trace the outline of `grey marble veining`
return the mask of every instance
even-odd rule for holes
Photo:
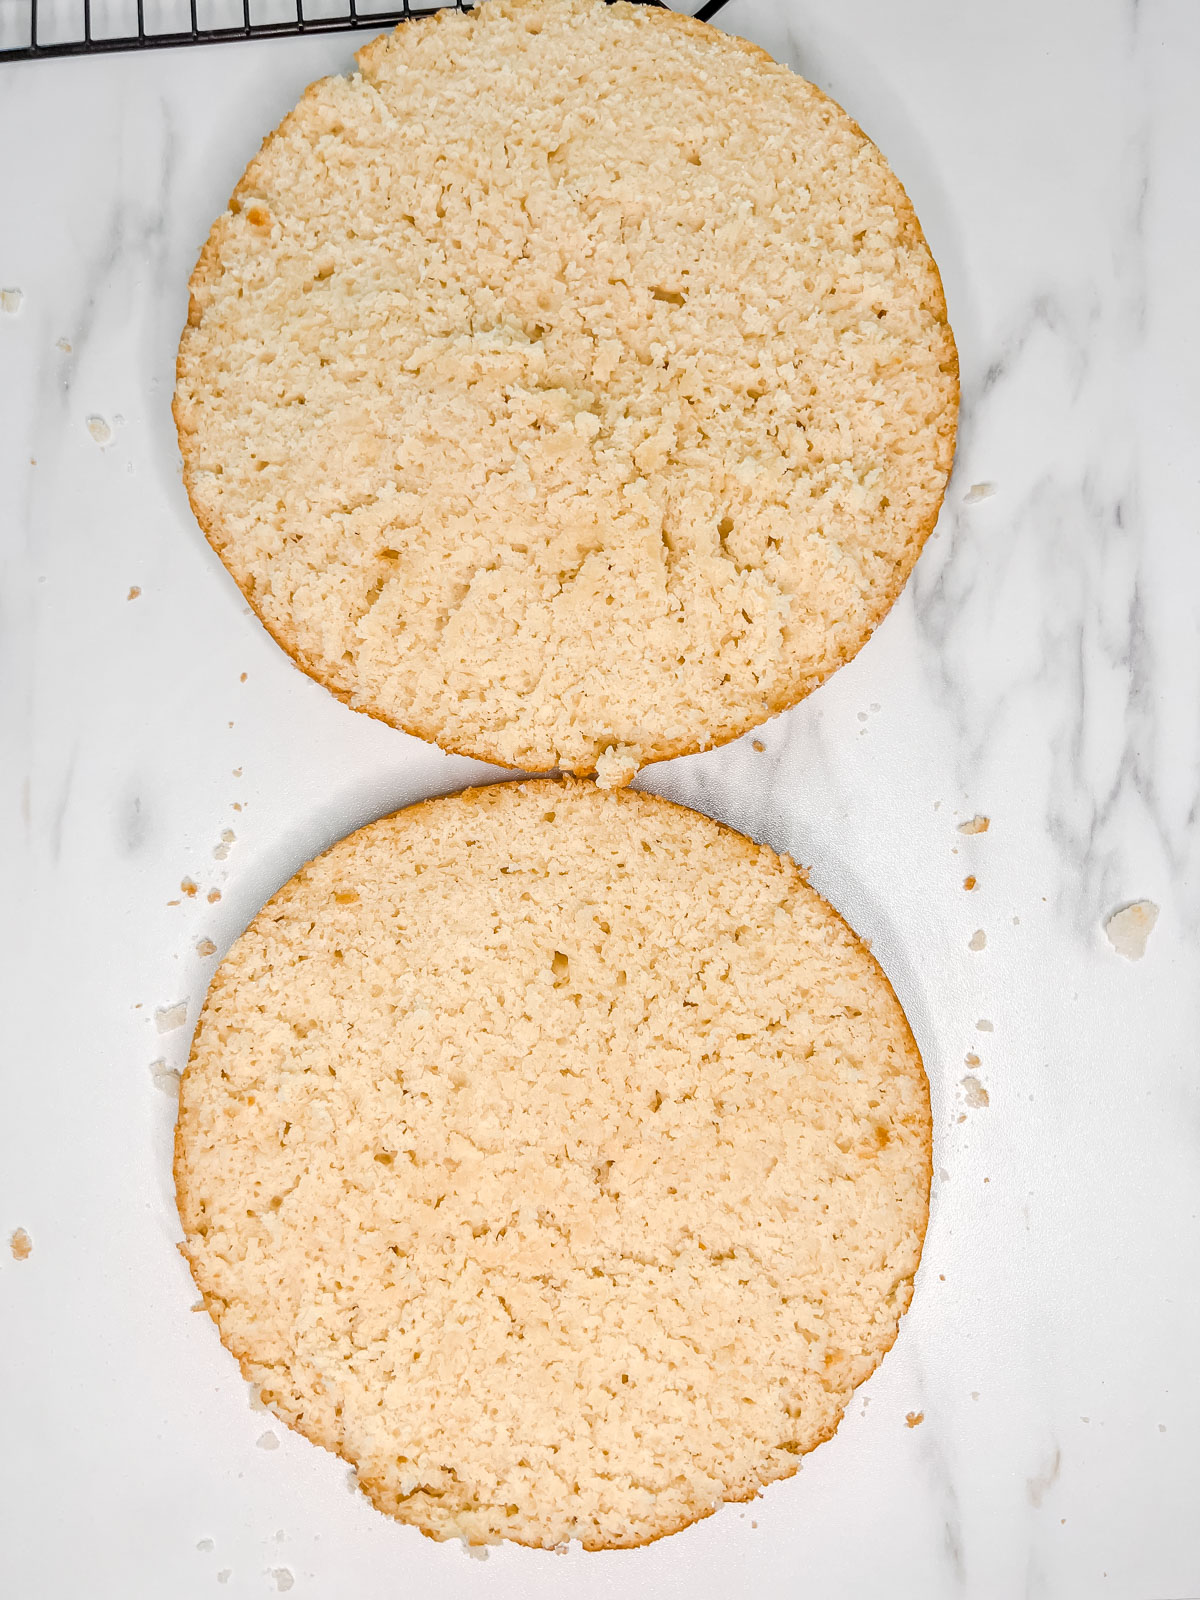
[[[344,37],[0,69],[0,288],[22,291],[16,310],[0,310],[0,801],[4,823],[5,959],[0,965],[0,1240],[25,1227],[30,1259],[0,1251],[0,1591],[17,1599],[275,1593],[280,1570],[324,1600],[522,1596],[969,1600],[1198,1600],[1197,1438],[1200,1433],[1200,829],[1200,346],[1193,279],[1200,242],[1200,8],[1185,0],[959,7],[948,0],[732,0],[723,20],[832,92],[878,141],[908,187],[942,268],[964,370],[960,454],[942,518],[904,595],[863,653],[804,704],[724,749],[649,769],[637,780],[792,853],[873,947],[904,1000],[930,1071],[936,1122],[933,1216],[913,1306],[895,1348],[797,1478],[646,1551],[587,1557],[495,1549],[483,1563],[387,1523],[346,1489],[345,1467],[280,1428],[275,1451],[208,1319],[192,1315],[169,1174],[173,1081],[216,960],[266,897],[315,851],[372,815],[499,774],[355,716],[292,668],[252,617],[189,518],[169,412],[174,356],[193,259],[250,153],[311,77],[348,64]],[[1142,961],[1124,961],[1103,935],[1107,916],[1140,898],[1162,908]]]

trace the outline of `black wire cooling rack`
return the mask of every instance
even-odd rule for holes
[[[364,29],[379,29],[440,9],[470,10],[471,0],[435,0],[391,6],[370,0],[0,0],[0,62],[214,43]],[[694,13],[704,21],[719,12],[727,0],[709,0]]]

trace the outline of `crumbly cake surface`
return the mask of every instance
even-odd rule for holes
[[[350,704],[449,748],[531,770],[599,771],[602,783],[623,783],[641,764],[726,741],[801,698],[859,649],[898,595],[936,518],[953,455],[958,366],[938,273],[904,191],[879,152],[836,104],[753,46],[665,9],[589,0],[490,0],[476,10],[406,23],[359,52],[357,74],[315,82],[251,163],[198,260],[179,358],[175,408],[189,497],[203,529],[266,626],[302,666]]]
[[[834,1433],[850,1395],[890,1347],[909,1301],[927,1219],[931,1137],[927,1079],[897,999],[874,959],[788,860],[666,801],[571,780],[541,780],[426,802],[362,829],[304,868],[259,914],[216,973],[182,1082],[174,1168],[187,1257],[221,1337],[280,1418],[350,1462],[378,1508],[437,1537],[610,1548],[646,1543],[795,1471],[801,1455]]]

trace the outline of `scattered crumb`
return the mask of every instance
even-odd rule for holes
[[[181,899],[172,899],[165,903],[169,907],[177,906],[181,904]]]
[[[914,1428],[919,1425],[924,1421],[924,1412],[910,1412],[906,1416],[905,1421],[908,1428]]]
[[[240,679],[239,681],[243,683],[247,681],[248,677],[248,673],[243,671],[240,675]]]
[[[221,1569],[216,1575],[218,1583],[227,1584],[232,1574],[232,1569]]]
[[[1020,925],[1020,920],[1019,916],[1014,915],[1012,919],[1013,926]]]
[[[944,1272],[943,1274],[939,1274],[939,1281],[946,1281]]]
[[[135,585],[130,587],[127,596],[127,600],[133,600],[139,597],[142,592],[140,586]]]
[[[197,941],[195,948],[198,955],[205,959],[215,954],[217,948],[215,944],[211,939],[204,937]]]
[[[978,1401],[980,1397],[980,1391],[970,1391],[970,1398],[974,1401]]]
[[[857,719],[862,722],[866,722],[868,719],[868,713],[860,710],[857,714]]]
[[[262,1399],[261,1392],[257,1384],[252,1382],[248,1386],[248,1398],[251,1411],[259,1413],[267,1413],[269,1409]]]
[[[269,1451],[273,1451],[279,1448],[279,1438],[272,1430],[268,1430],[259,1436],[256,1442],[258,1448]]]
[[[203,1538],[197,1542],[196,1547],[197,1551],[203,1553],[211,1552],[214,1548],[214,1541],[210,1538]]]
[[[992,497],[996,492],[996,486],[994,482],[985,481],[972,484],[964,496],[964,504],[975,504]]]
[[[69,341],[65,338],[59,338],[56,342],[56,348],[65,353],[70,354],[72,351],[72,347]]]
[[[564,1541],[553,1547],[553,1554],[564,1556],[569,1553],[569,1541]]]
[[[973,818],[958,824],[958,832],[968,835],[987,833],[990,826],[990,818],[977,814]]]
[[[195,881],[189,877],[185,877],[180,884],[180,888],[183,893],[190,898],[195,896],[198,891],[198,886]]]
[[[243,807],[240,802],[233,802],[231,808],[238,812],[242,811]]]
[[[973,875],[969,875],[963,881],[963,888],[967,891],[974,891],[977,887],[977,878]]]
[[[993,1023],[989,1020],[985,1018],[977,1020],[976,1027],[977,1031],[986,1032],[990,1033],[994,1031]]]
[[[174,1096],[178,1095],[180,1081],[180,1071],[175,1068],[169,1068],[164,1060],[160,1059],[151,1063],[149,1068],[154,1086],[167,1095]]]
[[[243,767],[239,767],[235,769],[232,769],[232,775],[237,778],[242,777]]]
[[[939,800],[933,803],[933,808],[935,811],[939,810],[942,802]]]
[[[758,1524],[756,1520],[751,1520],[751,1528],[756,1530],[758,1528]]]
[[[752,746],[753,750],[759,753],[763,753],[766,748],[765,744],[760,740],[756,739],[752,741]]]
[[[209,891],[207,898],[208,903],[214,904],[220,901],[222,897],[220,889],[214,888]]]
[[[236,841],[236,835],[233,830],[227,828],[222,831],[221,837],[222,843],[231,844]]]
[[[226,860],[229,854],[229,846],[221,843],[214,847],[212,854],[215,860]]]
[[[26,1260],[30,1255],[32,1248],[32,1242],[30,1236],[24,1228],[19,1227],[10,1234],[10,1246],[12,1257],[18,1261]]]
[[[986,933],[982,930],[976,930],[972,936],[968,943],[968,948],[975,952],[981,951],[986,945]]]
[[[969,1051],[964,1058],[964,1063],[972,1068],[981,1064],[979,1055]]]
[[[10,288],[0,289],[0,308],[7,314],[14,315],[18,313],[24,297],[21,288]]]
[[[291,1590],[294,1584],[294,1577],[290,1569],[284,1567],[268,1569],[273,1578],[278,1592],[285,1592]]]
[[[625,745],[608,746],[597,760],[595,782],[600,789],[610,789],[624,787],[636,776],[638,769],[637,753],[632,747]]]
[[[489,1549],[483,1545],[474,1545],[465,1539],[462,1542],[463,1553],[470,1559],[477,1561],[485,1561],[489,1559]]]
[[[1140,960],[1144,955],[1148,939],[1156,924],[1159,914],[1159,907],[1151,900],[1139,900],[1124,906],[1109,916],[1104,925],[1105,931],[1111,945],[1118,954],[1131,961]]]
[[[104,445],[112,439],[112,429],[110,425],[102,416],[93,415],[86,418],[86,426],[93,439],[99,444]]]
[[[961,1081],[967,1105],[973,1109],[983,1108],[989,1105],[990,1099],[988,1092],[975,1075],[967,1074]]]
[[[155,1009],[155,1020],[157,1029],[160,1034],[170,1032],[185,1025],[187,1018],[187,1003],[183,1001],[169,1006]]]
[[[1167,1430],[1166,1425],[1160,1423],[1158,1426],[1158,1431],[1161,1433],[1165,1433]]]

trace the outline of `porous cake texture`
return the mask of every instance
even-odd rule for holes
[[[220,1334],[268,1405],[291,1426],[354,1464],[363,1490],[381,1510],[438,1538],[611,1548],[650,1542],[796,1471],[801,1456],[834,1433],[851,1393],[890,1348],[911,1294],[928,1212],[931,1130],[927,1079],[901,1008],[876,961],[790,862],[681,807],[568,778],[501,785],[417,805],[360,830],[303,869],[264,908],[219,967],[181,1084],[175,1171],[187,1258]]]
[[[557,768],[621,784],[642,764],[726,741],[803,697],[860,648],[900,592],[937,515],[954,452],[958,365],[938,272],[901,184],[857,125],[824,94],[749,44],[666,9],[592,0],[490,0],[476,9],[407,23],[359,51],[357,74],[315,82],[250,164],[195,267],[174,400],[187,488],[198,521],[263,622],[300,665],[349,704],[451,749],[533,771]]]

